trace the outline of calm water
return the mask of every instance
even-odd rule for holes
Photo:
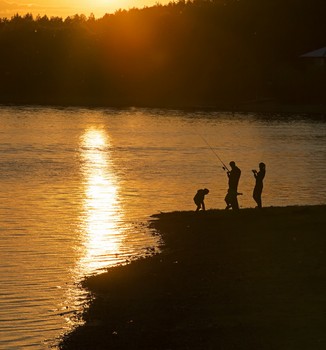
[[[242,171],[239,189],[244,195],[238,199],[241,207],[255,207],[251,196],[254,180],[251,171],[262,160],[268,165],[262,204],[269,206],[279,206],[299,204],[326,204],[326,119],[309,119],[302,116],[284,117],[277,116],[269,117],[249,114],[207,113],[188,113],[173,111],[131,109],[127,110],[96,109],[10,108],[0,107],[0,349],[45,349],[56,344],[56,339],[73,326],[73,311],[80,310],[88,296],[77,285],[83,276],[100,272],[113,265],[148,254],[157,248],[158,238],[149,231],[146,224],[149,215],[160,211],[191,210],[195,208],[192,199],[198,188],[206,187],[211,190],[206,200],[206,208],[224,208],[227,179],[219,161],[207,144],[227,163],[234,159]]]

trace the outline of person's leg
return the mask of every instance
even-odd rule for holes
[[[231,208],[231,203],[230,194],[229,191],[225,197],[225,199],[226,205],[227,205],[225,209],[227,210]]]
[[[195,212],[196,210],[196,212],[200,210],[201,206],[201,201],[200,203],[197,199],[196,202],[194,199],[194,201],[196,205],[197,206]]]
[[[261,208],[262,207],[261,196],[262,191],[258,188],[255,187],[253,194],[253,198],[257,204],[257,208]]]
[[[228,208],[225,209],[233,208],[231,209],[235,210],[239,209],[239,207],[237,197],[237,191],[233,190],[229,190],[227,195],[228,199],[228,204],[229,202]]]
[[[239,206],[237,196],[236,194],[232,199],[232,203],[231,203],[233,211],[234,210],[239,210]]]
[[[261,209],[262,207],[262,200],[261,198],[262,192],[261,189],[257,195],[257,200],[256,200],[258,208]]]

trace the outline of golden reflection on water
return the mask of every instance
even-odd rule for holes
[[[80,261],[81,274],[89,274],[102,269],[108,266],[110,258],[116,254],[118,254],[120,242],[118,225],[121,220],[121,215],[118,204],[118,192],[117,181],[114,174],[110,157],[110,141],[108,136],[103,129],[94,128],[87,129],[81,138],[81,145],[82,171],[84,183],[84,197],[82,223],[82,229],[84,237],[84,253]]]

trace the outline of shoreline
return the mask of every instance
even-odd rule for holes
[[[88,108],[92,109],[101,108],[124,109],[134,108],[175,110],[194,111],[217,112],[249,113],[295,114],[312,115],[326,115],[326,104],[292,104],[273,102],[240,102],[211,105],[140,105],[117,104],[95,103],[74,103],[55,101],[44,102],[30,101],[10,102],[0,101],[0,107],[23,107],[76,108]]]
[[[319,350],[326,348],[326,335],[323,309],[326,305],[326,237],[324,232],[326,225],[326,205],[309,206],[269,207],[261,209],[242,209],[238,212],[219,210],[209,210],[205,212],[173,212],[154,215],[149,225],[159,233],[162,239],[161,253],[135,261],[128,265],[110,268],[106,273],[85,279],[83,285],[94,297],[83,314],[84,324],[65,336],[59,345],[61,349],[174,349],[226,349]]]

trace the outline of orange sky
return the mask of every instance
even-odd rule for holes
[[[66,17],[76,14],[84,14],[87,16],[93,13],[97,17],[101,17],[106,13],[111,13],[121,8],[127,9],[129,8],[136,7],[141,8],[145,6],[151,6],[157,3],[165,4],[169,2],[169,0],[163,0],[159,1],[153,0],[30,0],[32,1],[24,0],[0,0],[0,17],[5,17],[10,18],[17,13],[23,15],[27,13],[31,13],[36,16],[38,14],[42,15]]]

